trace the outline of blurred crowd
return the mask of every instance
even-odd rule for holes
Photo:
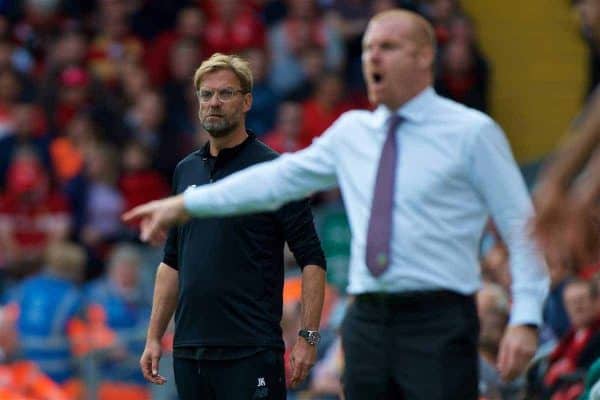
[[[479,46],[474,23],[456,0],[95,0],[0,0],[0,295],[0,399],[127,399],[174,398],[169,388],[151,391],[137,371],[152,299],[151,285],[161,252],[138,243],[136,227],[122,224],[120,214],[135,205],[168,195],[172,170],[180,159],[203,144],[207,137],[199,126],[192,77],[201,60],[216,52],[241,54],[249,60],[254,74],[253,105],[247,116],[247,127],[275,150],[286,153],[304,148],[342,113],[353,108],[368,108],[360,67],[361,39],[369,17],[388,8],[403,7],[419,12],[433,23],[438,43],[435,87],[439,94],[487,112],[490,68]],[[580,267],[549,259],[553,288],[547,302],[539,354],[528,375],[508,384],[501,381],[494,367],[499,343],[510,309],[508,255],[491,222],[480,247],[484,285],[477,298],[481,323],[481,395],[485,400],[532,398],[573,399],[592,387],[595,358],[600,355],[600,279],[595,266]],[[343,367],[342,347],[337,333],[348,299],[344,292],[350,234],[338,192],[317,193],[313,200],[317,226],[328,260],[328,284],[322,322],[323,342],[310,377],[290,398],[337,399]],[[300,310],[299,270],[288,256],[282,327],[288,348],[297,338]],[[164,360],[160,372],[171,368]],[[169,352],[169,336],[163,346]]]

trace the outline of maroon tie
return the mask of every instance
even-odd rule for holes
[[[368,228],[366,250],[366,261],[369,271],[376,277],[384,273],[389,265],[391,236],[393,219],[393,205],[396,163],[397,159],[397,145],[395,132],[403,118],[394,113],[388,120],[389,126],[386,139],[381,153],[375,185],[370,218]]]

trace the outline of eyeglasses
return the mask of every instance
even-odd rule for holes
[[[197,90],[197,95],[200,101],[204,103],[208,102],[212,99],[214,94],[216,93],[217,99],[222,102],[226,102],[232,99],[236,94],[241,93],[247,93],[246,91],[238,89],[229,88],[225,88],[217,91],[212,90],[204,89]]]

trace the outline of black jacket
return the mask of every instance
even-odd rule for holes
[[[287,204],[277,211],[232,217],[194,218],[184,225],[170,231],[165,248],[164,263],[179,271],[179,296],[175,319],[175,332],[174,347],[226,347],[231,346],[284,348],[280,323],[282,312],[282,292],[284,276],[283,250],[286,240],[300,267],[315,264],[325,268],[325,259],[315,229],[308,201],[304,200]],[[208,145],[188,156],[178,164],[174,173],[173,192],[180,193],[193,184],[197,186],[216,181],[252,165],[276,158],[278,154],[251,135],[241,144],[233,148],[221,150],[217,158],[210,156]]]

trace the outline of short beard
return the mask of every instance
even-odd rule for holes
[[[219,121],[215,122],[202,122],[201,124],[203,128],[211,137],[216,138],[224,137],[228,135],[232,132],[237,128],[239,124],[223,118]]]

